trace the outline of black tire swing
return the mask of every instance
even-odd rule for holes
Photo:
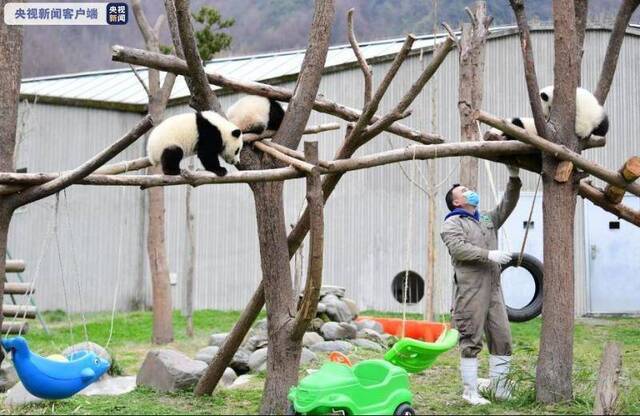
[[[502,272],[511,267],[522,267],[530,273],[534,281],[535,289],[534,294],[530,302],[521,308],[513,308],[507,305],[506,306],[508,318],[510,322],[525,322],[533,319],[540,315],[542,311],[543,297],[543,263],[535,257],[529,254],[519,253],[515,252],[510,262],[502,266]]]

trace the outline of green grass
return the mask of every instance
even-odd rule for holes
[[[640,414],[640,319],[628,318],[615,319],[579,320],[575,329],[574,401],[546,406],[535,403],[535,366],[539,342],[540,320],[512,325],[514,344],[513,370],[511,376],[517,385],[513,400],[482,407],[471,407],[464,404],[460,397],[460,383],[458,373],[458,356],[456,351],[447,352],[425,373],[411,376],[415,407],[420,414],[566,414],[591,413],[598,366],[604,343],[609,340],[621,341],[624,345],[623,370],[621,381],[620,413]],[[126,395],[114,397],[90,397],[78,396],[58,402],[43,402],[15,409],[3,409],[2,413],[91,414],[172,414],[178,413],[209,414],[235,414],[258,413],[264,375],[258,375],[247,385],[239,389],[217,391],[213,397],[197,398],[189,392],[170,394],[159,394],[147,388],[139,388]],[[124,374],[134,375],[148,351],[154,347],[150,342],[151,312],[118,313],[114,323],[114,334],[109,346]],[[239,316],[238,312],[198,311],[194,317],[195,335],[193,339],[185,337],[185,322],[178,312],[174,315],[175,341],[168,346],[192,355],[206,344],[210,333],[228,331]],[[80,316],[73,316],[71,334],[66,315],[58,311],[46,314],[47,321],[51,322],[52,336],[47,336],[34,323],[28,337],[33,350],[45,355],[59,352],[72,343],[85,340]],[[108,314],[86,315],[89,339],[104,346],[109,336],[110,318]],[[353,361],[370,358],[379,358],[381,354],[359,349],[351,355]],[[484,350],[481,356],[481,376],[487,373],[487,354]],[[372,310],[362,314],[376,314]],[[392,317],[399,314],[384,314]]]

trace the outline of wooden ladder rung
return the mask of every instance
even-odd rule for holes
[[[6,282],[4,288],[4,294],[9,295],[26,295],[31,294],[35,292],[35,288],[32,283],[26,282]]]
[[[4,317],[8,317],[12,318],[17,315],[18,318],[29,319],[36,319],[36,307],[31,305],[19,305],[3,304],[2,309],[2,313]]]
[[[3,322],[1,326],[1,332],[4,334],[15,335],[19,333],[21,334],[25,334],[28,332],[29,326],[27,322],[21,321],[15,322]]]
[[[6,272],[9,273],[19,273],[24,272],[25,268],[26,268],[25,261],[23,260],[18,260],[14,259],[12,260],[6,260]]]

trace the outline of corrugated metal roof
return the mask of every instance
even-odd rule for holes
[[[21,94],[25,97],[38,97],[38,100],[66,102],[67,104],[89,102],[137,107],[146,105],[148,101],[146,93],[130,69],[119,69],[23,79],[21,86]],[[296,75],[299,71],[303,61],[305,49],[293,51],[216,59],[207,63],[206,70],[219,73],[229,77],[246,80],[257,81],[273,80]],[[404,38],[397,38],[381,41],[362,43],[361,48],[366,60],[394,56],[401,48]],[[350,45],[346,44],[330,47],[324,67],[328,69],[357,62]],[[415,51],[432,49],[434,42],[443,41],[445,34],[440,34],[435,37],[432,35],[418,36],[411,50]],[[189,92],[183,77],[177,78],[170,100],[177,100],[188,96]],[[148,83],[148,69],[140,68],[136,70],[144,81]],[[513,28],[511,27],[493,28],[495,32]],[[165,78],[162,72],[161,79]]]

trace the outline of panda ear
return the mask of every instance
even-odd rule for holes
[[[549,98],[547,94],[548,93],[543,92],[539,94],[541,95],[540,96],[543,101],[547,102],[549,99]]]
[[[237,129],[236,129],[231,132],[232,136],[237,138],[240,137],[241,134],[241,130]]]

